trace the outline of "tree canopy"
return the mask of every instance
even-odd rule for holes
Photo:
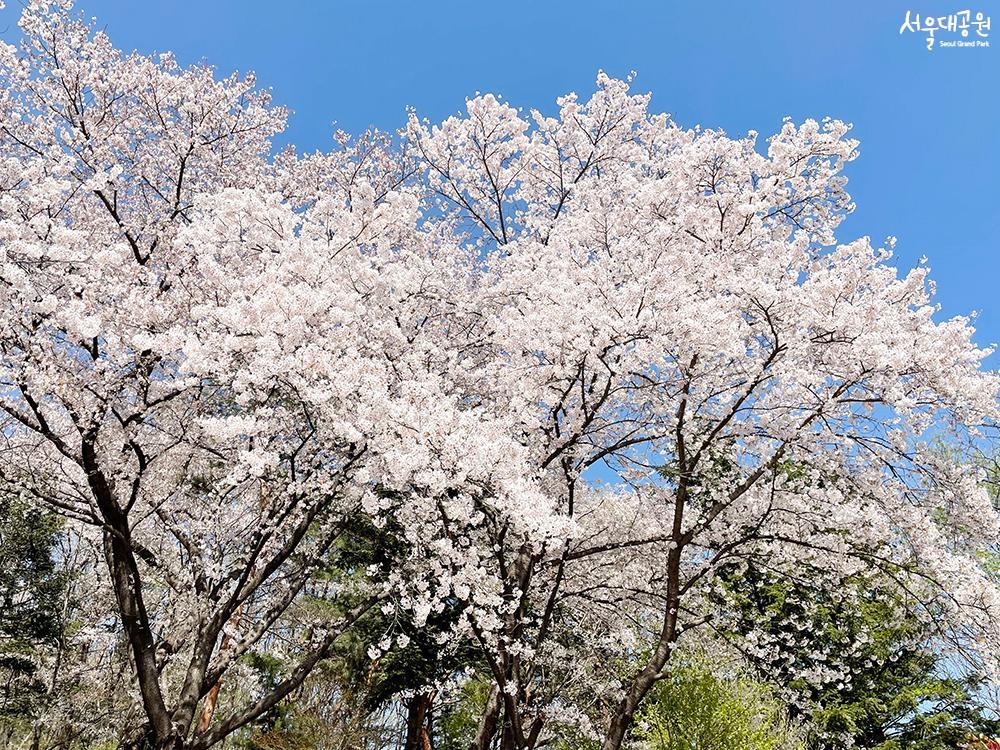
[[[1000,597],[985,554],[996,547],[999,518],[984,484],[1000,379],[985,368],[969,317],[941,318],[926,265],[901,273],[891,262],[894,240],[840,239],[837,228],[853,207],[843,170],[859,153],[848,124],[832,119],[783,122],[769,138],[680,126],[621,81],[600,73],[591,96],[563,95],[549,115],[482,94],[437,125],[412,112],[398,133],[337,134],[331,150],[307,154],[273,148],[288,116],[250,76],[220,77],[208,66],[181,67],[170,54],[124,53],[66,3],[29,2],[21,17],[22,42],[0,46],[0,455],[1,489],[61,515],[74,548],[88,551],[86,620],[94,639],[81,658],[98,680],[123,688],[108,731],[125,747],[202,750],[271,721],[329,665],[363,655],[384,669],[419,657],[421,685],[398,684],[407,695],[446,701],[477,679],[487,684],[470,747],[533,750],[570,735],[620,750],[658,685],[675,678],[673,653],[726,633],[750,662],[787,652],[786,678],[825,689],[852,669],[828,642],[820,648],[808,628],[837,629],[819,604],[850,580],[875,580],[894,596],[891,622],[916,621],[964,665],[995,679]],[[795,580],[804,570],[820,595],[778,635],[722,601],[759,573]],[[426,704],[413,737],[425,738],[433,706]]]

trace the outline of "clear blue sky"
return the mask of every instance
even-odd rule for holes
[[[876,241],[896,234],[898,264],[909,268],[922,254],[929,257],[945,316],[979,310],[980,343],[1000,342],[1000,0],[964,6],[950,0],[894,0],[715,2],[595,2],[584,0],[494,2],[417,0],[385,2],[222,0],[77,0],[77,7],[100,22],[117,46],[146,52],[173,50],[182,62],[208,61],[222,73],[251,70],[293,112],[287,139],[304,149],[327,148],[334,123],[353,133],[369,125],[392,129],[403,124],[407,104],[436,121],[462,108],[465,97],[479,90],[500,93],[516,105],[553,111],[555,97],[570,90],[587,95],[599,68],[619,77],[638,70],[635,88],[653,92],[653,109],[670,112],[681,125],[720,127],[735,135],[754,128],[764,135],[776,130],[785,114],[797,119],[829,115],[854,123],[862,154],[849,168],[850,189],[859,208],[841,228],[841,240],[867,233]],[[926,49],[923,34],[898,34],[907,10],[943,16],[967,8],[993,17],[990,49]],[[12,37],[18,3],[14,0],[0,17]],[[1000,353],[991,358],[992,367],[1000,367]]]

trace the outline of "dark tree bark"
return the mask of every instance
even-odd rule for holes
[[[433,750],[430,731],[433,703],[433,695],[429,693],[421,693],[409,699],[407,706],[407,728],[404,749],[409,750]]]

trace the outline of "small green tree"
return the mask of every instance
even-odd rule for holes
[[[652,750],[790,750],[803,746],[796,730],[789,722],[785,706],[764,683],[741,676],[725,677],[716,674],[704,664],[694,663],[679,668],[670,677],[658,684],[644,704],[638,721],[636,734]]]

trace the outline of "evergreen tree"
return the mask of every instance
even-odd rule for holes
[[[753,564],[737,572],[735,566],[724,575],[729,600],[737,604],[737,614],[731,635],[739,636],[763,625],[778,644],[783,634],[794,631],[800,643],[794,654],[771,650],[771,657],[763,659],[747,652],[760,674],[793,695],[792,714],[809,719],[815,729],[809,743],[810,750],[833,750],[851,746],[873,750],[943,750],[963,747],[972,735],[995,736],[1000,730],[1000,721],[979,701],[980,676],[959,673],[931,642],[930,636],[916,620],[898,617],[902,604],[897,594],[873,580],[847,579],[841,591],[833,595],[828,587],[810,585],[807,573],[795,582],[776,576]],[[813,683],[798,677],[824,658],[827,654],[850,679]],[[802,638],[811,642],[802,649]]]
[[[57,517],[13,496],[1,496],[0,501],[0,720],[31,717],[38,702],[47,690],[43,677],[39,672],[40,661],[45,649],[54,646],[61,636],[62,598],[66,582],[55,555],[55,542],[59,525]]]

